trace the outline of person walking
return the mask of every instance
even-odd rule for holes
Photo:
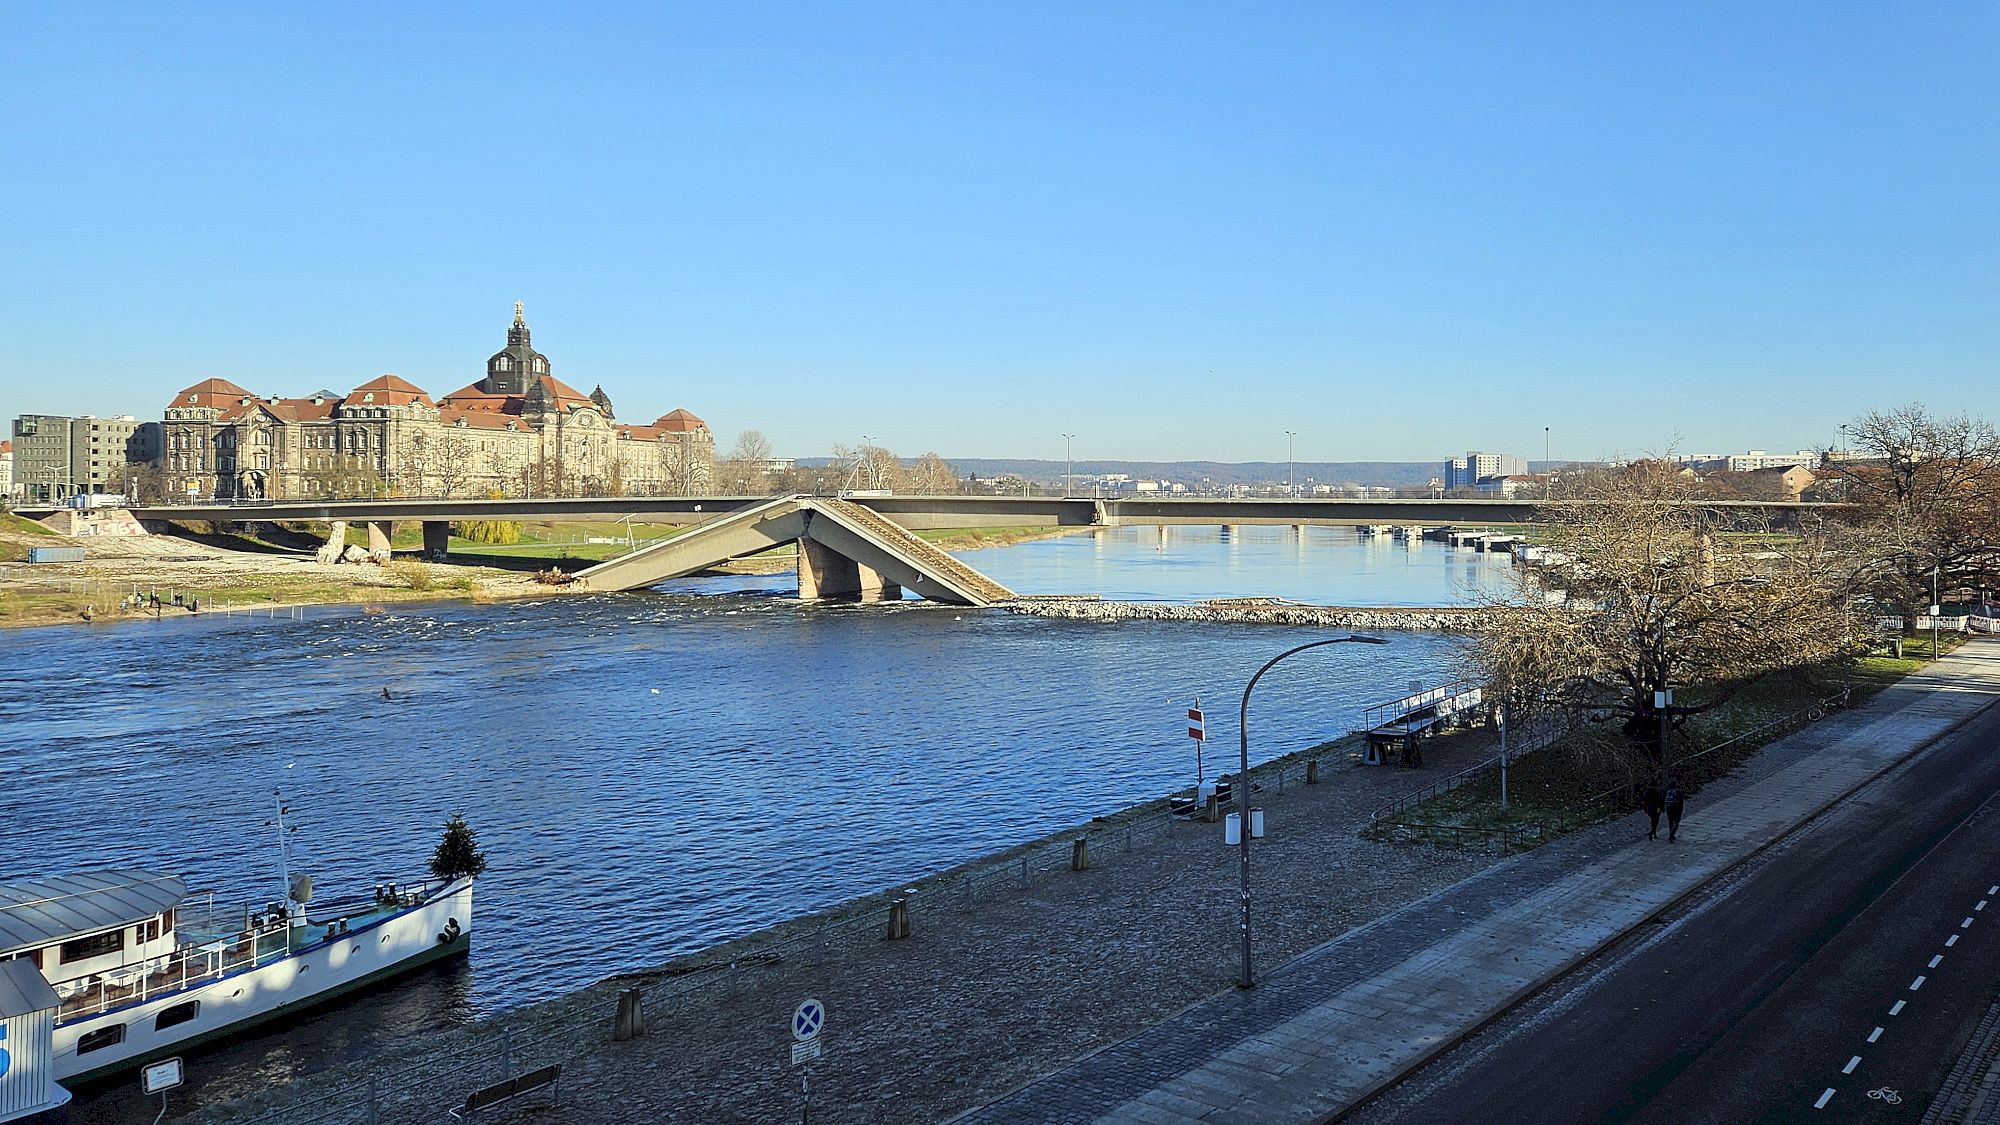
[[[1649,818],[1648,840],[1656,840],[1661,814],[1665,807],[1665,798],[1658,785],[1649,782],[1642,797],[1642,806]]]
[[[1670,784],[1664,795],[1664,810],[1667,816],[1669,831],[1669,842],[1675,841],[1684,810],[1684,796],[1678,784]]]

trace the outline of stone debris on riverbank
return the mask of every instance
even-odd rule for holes
[[[1011,613],[1048,618],[1089,621],[1152,620],[1313,626],[1371,630],[1471,631],[1477,628],[1483,613],[1479,608],[1353,607],[1318,606],[1274,598],[1230,598],[1191,603],[1108,601],[1085,597],[1034,597],[1005,602],[1002,607]]]

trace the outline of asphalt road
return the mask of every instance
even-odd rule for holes
[[[2000,985],[2000,707],[1988,711],[1734,874],[1676,916],[1625,942],[1349,1116],[1352,1122],[1917,1122]],[[1692,801],[1684,832],[1700,832],[1699,805]]]

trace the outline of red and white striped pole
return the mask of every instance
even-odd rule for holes
[[[1205,729],[1204,716],[1197,696],[1196,705],[1187,710],[1188,728],[1188,736],[1195,741],[1197,764],[1197,795],[1203,780],[1203,758],[1202,753],[1205,740]]]

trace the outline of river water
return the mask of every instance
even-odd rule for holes
[[[492,864],[480,882],[471,956],[307,1022],[223,1048],[196,1067],[219,1097],[359,1054],[398,1034],[519,1006],[980,856],[1189,784],[1194,767],[1182,709],[1201,696],[1215,746],[1234,745],[1234,699],[1258,664],[1307,634],[1264,627],[1162,622],[1080,623],[909,602],[876,606],[802,605],[787,576],[686,580],[653,592],[524,602],[312,609],[299,621],[222,616],[0,634],[0,878],[132,864],[176,871],[223,902],[276,900],[281,892],[271,806],[277,788],[292,808],[294,869],[310,871],[327,898],[421,871],[448,812],[464,811]],[[1505,557],[1363,539],[1344,529],[1124,529],[965,553],[961,557],[1019,591],[1167,600],[1254,594],[1358,605],[1452,605],[1505,574]],[[1456,675],[1454,644],[1438,635],[1396,634],[1386,647],[1338,647],[1303,656],[1261,683],[1252,712],[1255,758],[1275,756],[1347,732],[1364,706]],[[83,1119],[122,1120],[132,1107],[118,1094],[85,1105]]]

